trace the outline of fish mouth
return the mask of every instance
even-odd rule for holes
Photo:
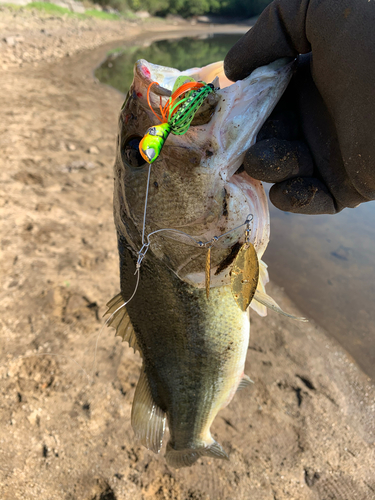
[[[269,239],[269,216],[267,199],[261,183],[240,170],[246,152],[256,141],[256,136],[286,88],[292,75],[294,63],[287,59],[282,59],[257,69],[244,80],[232,82],[225,77],[222,60],[201,68],[192,68],[182,72],[176,69],[155,65],[143,60],[137,61],[134,72],[133,90],[139,104],[149,115],[151,121],[156,119],[149,106],[156,111],[165,105],[171,94],[174,83],[178,77],[183,75],[208,83],[215,82],[216,93],[209,95],[203,105],[199,108],[189,129],[183,136],[170,135],[164,150],[166,155],[175,148],[187,147],[200,156],[199,171],[209,173],[212,179],[219,179],[218,184],[227,198],[226,205],[209,225],[206,220],[198,231],[199,221],[184,222],[179,228],[201,241],[207,241],[214,236],[218,236],[232,230],[240,224],[245,222],[250,213],[253,217],[250,240],[261,258]],[[198,252],[193,251],[190,259],[185,251],[185,259],[176,258],[171,268],[179,278],[197,287],[205,287],[204,258],[198,256]],[[244,239],[244,231],[227,238],[226,252],[218,252],[218,259],[213,261],[211,286],[220,286],[228,284],[230,268],[229,257]],[[152,81],[160,84],[152,86],[147,100],[147,90]],[[167,254],[162,248],[157,256],[161,258]],[[168,253],[175,251],[169,246]],[[194,226],[194,235],[189,231]],[[202,211],[202,218],[206,217]]]
[[[241,166],[246,150],[256,142],[256,137],[260,129],[270,114],[289,83],[295,63],[288,58],[279,59],[268,65],[258,68],[243,80],[232,82],[225,75],[222,60],[200,68],[193,68],[182,71],[153,64],[142,59],[136,62],[134,70],[134,85],[139,104],[152,116],[150,104],[157,114],[161,104],[163,107],[171,95],[174,83],[178,77],[183,75],[207,83],[213,83],[217,91],[209,95],[196,113],[190,128],[180,141],[178,136],[170,136],[169,141],[170,146],[181,147],[185,143],[194,144],[203,149],[210,137],[215,139],[214,151],[207,150],[208,155],[202,159],[201,165],[205,167],[216,166],[224,178],[231,178]],[[159,84],[152,86],[147,100],[147,90],[152,81]]]
[[[189,76],[197,81],[204,81],[208,83],[213,83],[216,88],[230,85],[232,82],[226,78],[223,72],[223,62],[214,63],[204,68],[195,68],[182,72],[173,68],[168,68],[150,63],[142,59],[136,62],[134,70],[135,78],[135,84],[138,88],[136,94],[142,107],[150,112],[150,104],[158,116],[162,118],[160,111],[160,105],[163,107],[171,95],[174,83],[177,78],[182,75]],[[220,99],[219,95],[215,93],[210,93],[196,112],[193,120],[191,126],[196,126],[203,125],[209,122]],[[154,81],[159,84],[152,86],[149,92],[149,99],[147,99],[147,89]],[[140,86],[144,90],[139,90]]]

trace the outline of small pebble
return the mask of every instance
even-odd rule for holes
[[[95,146],[90,146],[88,150],[87,151],[88,153],[96,155],[99,154],[99,149]]]
[[[5,37],[4,40],[8,45],[12,47],[13,46],[15,46],[16,42],[14,38],[15,37],[10,36],[9,37]]]

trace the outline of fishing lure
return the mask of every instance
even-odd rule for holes
[[[251,220],[247,219],[246,223],[245,240],[236,257],[231,270],[231,288],[232,294],[237,304],[242,311],[246,311],[252,300],[256,292],[259,280],[259,263],[257,253],[254,246],[250,241],[251,229]]]
[[[150,98],[150,90],[153,84],[160,85],[156,82],[152,82],[149,86],[147,92],[147,100],[151,110],[159,120],[161,124],[150,127],[139,144],[139,149],[140,153],[146,162],[153,163],[158,157],[166,140],[170,133],[177,135],[182,135],[186,133],[196,113],[203,102],[209,94],[215,91],[214,85],[201,82],[197,82],[193,80],[178,86],[174,91],[164,107],[160,104],[161,118],[156,114],[151,105]],[[178,83],[182,79],[186,81],[188,77],[179,77],[175,84],[175,88]]]

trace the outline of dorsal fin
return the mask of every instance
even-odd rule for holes
[[[128,342],[129,346],[133,348],[135,353],[136,350],[142,355],[141,351],[137,343],[135,333],[126,310],[125,306],[121,307],[125,302],[123,298],[121,293],[120,293],[114,297],[106,304],[108,308],[104,315],[104,316],[109,314],[111,315],[108,322],[108,326],[111,326],[116,329],[116,336],[122,337],[123,341]]]
[[[131,423],[136,436],[146,448],[158,454],[162,446],[162,441],[166,424],[166,418],[165,414],[156,404],[153,399],[145,371],[143,366],[135,392],[131,415]]]
[[[254,383],[248,376],[244,374],[237,388],[237,392],[249,386],[250,385],[254,384]]]

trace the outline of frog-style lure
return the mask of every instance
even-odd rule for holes
[[[160,85],[156,82],[152,82],[149,86],[147,92],[147,100],[151,110],[159,120],[161,124],[150,127],[139,144],[139,151],[145,161],[151,164],[157,159],[169,134],[182,135],[186,133],[198,109],[209,94],[215,91],[214,85],[201,82],[197,82],[186,76],[182,76],[177,79],[171,96],[163,108],[160,103],[161,118],[156,114],[151,105],[150,98],[150,90],[153,84]],[[179,86],[180,81],[192,80]]]

